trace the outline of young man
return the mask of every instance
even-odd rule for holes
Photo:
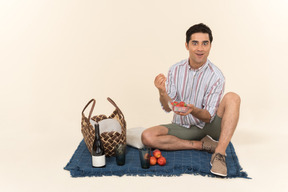
[[[170,68],[167,79],[162,73],[156,76],[154,83],[159,92],[161,105],[165,111],[170,112],[171,110],[168,103],[172,101],[183,101],[188,104],[189,109],[187,113],[174,112],[173,120],[171,124],[159,125],[145,130],[142,134],[142,141],[144,145],[165,150],[178,150],[189,149],[204,150],[213,153],[210,164],[212,164],[211,173],[222,176],[227,176],[227,169],[225,159],[225,151],[232,137],[238,123],[240,104],[240,97],[236,94],[231,92],[226,94],[221,101],[224,91],[225,80],[221,71],[207,59],[210,51],[213,38],[210,28],[201,23],[189,28],[186,33],[186,48],[189,52],[189,58],[181,61]]]

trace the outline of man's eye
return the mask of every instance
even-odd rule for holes
[[[192,42],[192,45],[197,45],[197,42]]]
[[[208,42],[204,42],[203,45],[206,45],[204,46],[208,45]]]

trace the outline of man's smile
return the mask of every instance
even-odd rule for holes
[[[205,54],[203,53],[197,53],[195,54],[199,57],[201,57]]]

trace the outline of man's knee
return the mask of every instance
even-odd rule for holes
[[[142,143],[147,146],[149,146],[151,142],[151,138],[153,137],[150,130],[148,129],[147,129],[143,131],[141,137]]]
[[[156,127],[149,128],[143,131],[141,137],[142,143],[147,146],[151,146],[150,147],[154,145],[154,143],[159,135],[164,135],[168,133],[168,130],[165,130],[168,128],[160,126],[156,126]]]
[[[241,100],[240,96],[236,93],[232,92],[227,92],[229,93],[225,94],[224,98],[226,101],[236,103],[234,104],[240,105],[241,101]]]

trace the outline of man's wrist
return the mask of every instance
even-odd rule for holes
[[[165,90],[160,90],[159,88],[159,93],[162,97],[163,96],[167,93],[166,92]]]

